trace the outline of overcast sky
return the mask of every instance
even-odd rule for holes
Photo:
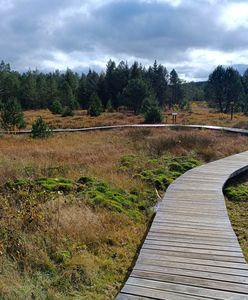
[[[206,79],[210,71],[219,64],[228,65],[236,65],[242,70],[248,66],[248,1],[210,0],[0,0],[0,58],[11,64],[12,68],[22,71],[37,68],[42,71],[48,71],[56,69],[64,70],[68,67],[78,71],[86,71],[89,67],[99,70],[104,69],[107,61],[111,58],[118,62],[122,60],[130,62],[137,60],[146,65],[151,64],[156,59],[170,70],[174,66],[183,78],[198,80]]]

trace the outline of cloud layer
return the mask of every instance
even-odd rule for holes
[[[183,78],[199,80],[205,79],[210,71],[218,64],[230,65],[235,63],[243,69],[248,62],[248,4],[244,1],[211,0],[72,0],[0,0],[0,30],[1,34],[0,45],[0,59],[10,62],[13,68],[20,70],[37,68],[45,71],[69,67],[76,70],[86,70],[89,66],[101,70],[109,59],[133,61],[138,60],[146,64],[150,64],[156,59],[169,68],[176,67]]]

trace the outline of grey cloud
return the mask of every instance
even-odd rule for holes
[[[101,59],[105,56],[128,60],[132,57],[151,62],[155,59],[164,62],[189,65],[191,59],[187,54],[189,49],[202,49],[206,48],[226,52],[247,49],[248,41],[246,30],[242,28],[231,33],[218,23],[219,10],[220,4],[227,4],[226,0],[218,1],[218,5],[206,0],[184,0],[181,5],[174,7],[165,2],[153,1],[147,2],[136,0],[121,0],[109,1],[105,4],[99,6],[93,1],[88,1],[88,13],[77,10],[84,2],[77,0],[68,1],[64,0],[13,0],[14,6],[6,11],[0,12],[1,21],[0,30],[2,37],[0,41],[0,57],[9,62],[15,67],[20,69],[37,66],[42,67],[42,60],[52,60],[55,53],[59,51],[73,57],[75,52],[81,53],[81,58],[89,61],[89,66],[95,63],[90,61],[92,57]],[[203,70],[187,67],[183,71],[190,76],[195,74],[200,78],[206,75]],[[61,13],[73,8],[75,12],[61,18]]]

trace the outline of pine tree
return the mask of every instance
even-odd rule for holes
[[[63,109],[62,116],[63,117],[75,116],[74,115],[74,111],[68,106],[67,106]]]
[[[153,124],[160,123],[162,122],[164,118],[159,107],[158,102],[154,97],[150,96],[151,97],[146,98],[143,104],[142,111],[144,115],[145,121],[145,123]]]
[[[77,73],[73,73],[72,70],[68,69],[67,70],[64,76],[65,80],[69,85],[71,89],[72,93],[75,98],[77,90],[78,89],[79,79]]]
[[[181,103],[183,99],[182,81],[180,79],[175,69],[173,69],[170,74],[170,97],[169,104],[170,108],[175,104],[180,106]]]
[[[208,82],[207,84],[205,96],[208,100],[211,105],[219,108],[220,112],[226,113],[230,111],[231,102],[238,104],[243,97],[244,92],[244,88],[242,84],[241,77],[237,71],[231,67],[226,69],[222,66],[218,66],[209,76]]]
[[[2,126],[5,130],[16,131],[16,129],[26,128],[26,124],[25,122],[24,117],[21,106],[15,97],[10,97],[6,102],[2,104],[1,109],[1,122]]]
[[[42,118],[43,117],[39,117],[32,125],[31,137],[34,138],[46,138],[48,137],[52,134],[52,130],[51,129],[48,125]]]
[[[93,117],[96,117],[100,115],[103,111],[103,109],[101,101],[99,97],[95,94],[94,93],[91,97],[90,102],[90,106],[88,110],[88,114]]]
[[[54,114],[61,114],[63,110],[63,108],[60,101],[58,100],[57,100],[53,101],[53,102],[49,109],[50,109],[50,111]]]
[[[158,100],[159,104],[161,107],[165,105],[166,104],[167,96],[168,75],[167,69],[161,65],[157,65],[157,61],[155,61],[153,67],[149,67],[147,74],[148,81],[150,82],[153,92]]]
[[[58,101],[59,99],[58,81],[59,81],[55,74],[53,73],[54,74],[49,73],[47,77],[47,89],[48,99],[47,103],[48,107],[51,106],[54,101]]]
[[[114,112],[114,111],[111,100],[110,99],[107,103],[106,107],[106,111],[109,112]]]
[[[225,76],[225,113],[228,113],[230,110],[231,104],[232,102],[235,106],[238,103],[241,98],[244,91],[243,86],[241,81],[241,77],[237,70],[231,67],[230,67],[226,69]]]
[[[40,108],[47,108],[48,106],[48,87],[46,79],[46,76],[43,74],[39,74],[39,75],[37,78],[37,86],[36,84],[37,92],[37,106]]]
[[[86,96],[87,98],[86,93],[86,78],[85,74],[82,74],[80,80],[79,79],[79,84],[77,92],[77,97],[78,101],[81,106],[81,107],[85,108],[87,105]]]
[[[137,79],[135,80],[139,79],[142,79],[143,72],[142,67],[138,62],[134,62],[132,66],[131,65],[130,74],[130,79],[132,80]]]
[[[37,88],[36,77],[36,73],[30,71],[22,75],[21,81],[21,85],[20,98],[21,104],[23,108],[32,108],[30,109],[36,108],[38,107],[37,102]]]
[[[127,105],[132,109],[133,109],[135,114],[139,114],[144,100],[149,94],[148,88],[146,83],[144,80],[140,79],[133,79],[129,81],[127,86],[125,90],[124,89],[124,94],[127,100]]]
[[[17,97],[19,93],[20,89],[20,80],[17,72],[11,72],[3,71],[1,72],[0,73],[0,88],[1,94],[0,92],[0,97],[3,101],[3,102],[7,100],[8,98],[13,97]]]
[[[86,84],[85,89],[86,99],[84,108],[87,109],[89,108],[90,103],[90,99],[92,95],[97,93],[98,90],[99,76],[95,71],[91,71],[91,69],[87,75],[86,80]]]

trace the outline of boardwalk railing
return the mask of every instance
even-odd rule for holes
[[[247,169],[248,163],[248,152],[231,156],[202,166],[189,171],[175,181],[168,189],[160,205],[156,216],[141,250],[135,266],[129,278],[116,300],[161,299],[175,300],[200,299],[248,300],[248,268],[236,237],[229,220],[223,194],[223,187],[228,179]]]

